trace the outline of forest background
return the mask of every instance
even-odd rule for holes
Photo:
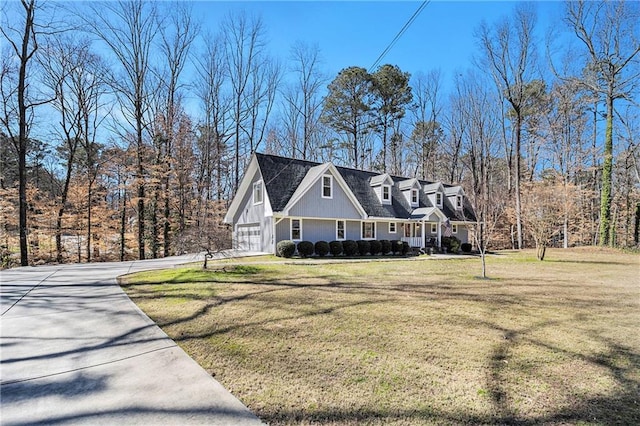
[[[191,2],[42,2],[25,0],[2,2],[0,90],[2,101],[0,117],[0,251],[3,267],[51,262],[79,262],[152,258],[228,246],[231,231],[221,222],[252,152],[256,151],[428,180],[461,184],[477,213],[473,234],[478,249],[587,245],[638,247],[640,219],[640,172],[638,86],[640,79],[640,2],[566,2],[559,28],[539,28],[535,3],[518,3],[495,22],[478,22],[474,32],[477,49],[467,66],[447,81],[433,59],[425,59],[426,70],[409,74],[398,64],[384,64],[382,54],[374,64],[353,64],[334,74],[326,71],[319,45],[295,40],[287,52],[272,52],[266,27],[260,16],[237,10],[227,13],[215,31],[204,30]]]

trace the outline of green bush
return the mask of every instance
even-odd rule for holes
[[[313,255],[314,251],[314,245],[312,242],[306,241],[302,241],[297,244],[297,249],[299,254],[303,257],[309,257]]]
[[[364,240],[361,240],[357,241],[358,251],[358,252],[360,256],[365,256],[370,252],[371,248],[371,246],[370,241]]]
[[[461,244],[460,240],[456,237],[454,236],[450,236],[452,237],[442,237],[441,243],[442,247],[446,248],[449,253],[458,253]]]
[[[334,256],[339,256],[343,251],[343,245],[341,241],[331,241],[329,244],[330,253]]]
[[[402,242],[402,247],[401,249],[402,255],[407,255],[410,249],[409,243],[407,242]]]
[[[325,241],[319,241],[314,244],[315,254],[321,257],[323,257],[327,255],[328,254],[330,250],[329,243]]]
[[[371,255],[375,255],[374,256],[380,253],[381,249],[381,245],[380,241],[375,240],[371,240],[373,241],[370,241],[370,251]]]
[[[353,256],[357,254],[358,252],[358,245],[355,241],[351,240],[346,240],[342,242],[344,254],[347,256]]]
[[[388,240],[380,240],[381,248],[380,252],[384,255],[388,254],[391,250],[391,242]]]
[[[399,240],[393,240],[389,243],[391,243],[391,252],[394,254],[400,254],[402,250],[402,242]]]
[[[277,256],[281,257],[290,258],[294,255],[296,247],[295,243],[290,240],[283,240],[278,242],[276,248],[276,252]]]
[[[461,247],[462,252],[466,253],[470,253],[472,249],[472,245],[469,243],[463,243],[462,242]]]

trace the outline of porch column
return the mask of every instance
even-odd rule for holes
[[[441,220],[438,220],[437,233],[437,244],[438,248],[441,248],[441,228],[442,224]]]
[[[423,220],[421,223],[421,243],[420,248],[425,248],[425,232],[426,222]]]

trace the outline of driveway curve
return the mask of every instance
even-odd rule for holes
[[[116,277],[131,272],[166,268],[196,260],[193,255],[152,260],[114,263],[99,263],[16,268],[0,272],[0,424],[5,425],[61,424],[176,425],[200,424],[215,425],[256,425],[262,423],[246,407],[194,361],[131,301],[116,282]],[[246,255],[251,253],[229,252],[226,256]]]

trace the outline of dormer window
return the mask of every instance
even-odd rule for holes
[[[462,209],[462,197],[461,195],[457,195],[456,198],[456,209]]]
[[[322,177],[322,198],[328,198],[328,199],[332,198],[332,186],[333,180],[332,176],[326,175]]]
[[[442,207],[443,205],[443,196],[442,192],[437,192],[436,195],[436,203],[437,207]]]
[[[391,198],[391,187],[388,185],[383,185],[382,188],[382,199],[383,203],[387,203],[390,202]]]
[[[413,206],[417,206],[418,204],[418,190],[416,189],[412,189],[411,192],[411,205]]]
[[[258,181],[253,184],[253,203],[254,205],[263,203],[263,190],[262,181]]]

